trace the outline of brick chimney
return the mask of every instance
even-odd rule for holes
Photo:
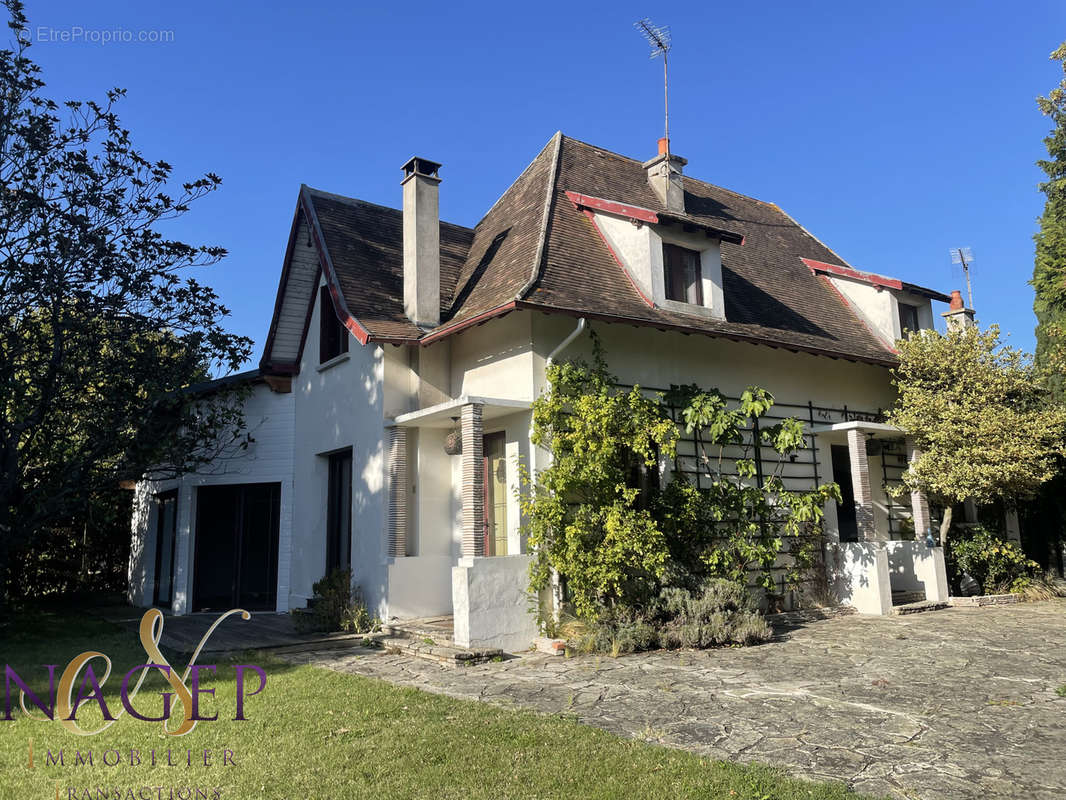
[[[960,290],[953,290],[951,294],[951,298],[948,311],[941,314],[946,319],[948,330],[963,329],[975,327],[974,310],[966,308]]]
[[[434,327],[440,324],[440,282],[439,171],[441,164],[414,156],[403,167],[403,253],[404,309],[408,319],[422,327]]]
[[[667,210],[677,213],[684,213],[685,207],[682,171],[688,160],[670,153],[668,137],[658,139],[658,156],[642,164],[646,170],[649,183],[661,202]]]

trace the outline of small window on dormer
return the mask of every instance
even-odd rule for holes
[[[699,252],[671,244],[663,244],[665,293],[668,300],[697,305],[703,305],[701,264]]]
[[[337,317],[328,286],[322,286],[320,290],[320,306],[319,310],[320,322],[320,363],[324,363],[348,351],[348,337],[346,329]]]
[[[906,336],[909,332],[918,331],[920,328],[918,317],[918,307],[900,302],[898,305],[901,336]]]

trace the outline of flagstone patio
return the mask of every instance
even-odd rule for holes
[[[329,645],[285,656],[289,660],[372,677],[433,692],[570,716],[616,733],[691,750],[713,758],[770,763],[811,779],[839,779],[860,792],[903,798],[1062,798],[1066,792],[1066,700],[1054,691],[1066,683],[1066,600],[1012,606],[946,610],[900,617],[843,616],[810,622],[782,633],[780,640],[759,647],[641,654],[618,658],[533,655],[458,669],[360,647]]]

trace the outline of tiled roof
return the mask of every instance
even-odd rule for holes
[[[373,340],[398,342],[436,339],[483,317],[524,307],[730,338],[878,363],[892,363],[894,355],[860,320],[826,280],[814,274],[802,258],[842,267],[850,266],[774,205],[685,176],[685,218],[697,225],[735,232],[744,237],[744,244],[721,243],[726,320],[714,320],[651,307],[637,292],[585,215],[565,196],[567,191],[641,207],[666,214],[639,161],[557,134],[473,229],[441,223],[442,325],[427,332],[409,322],[403,313],[402,256],[402,220],[401,211],[308,189],[348,310]]]

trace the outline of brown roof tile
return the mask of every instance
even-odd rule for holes
[[[557,134],[474,228],[441,224],[442,268],[442,325],[433,331],[421,331],[404,317],[402,297],[402,217],[400,211],[310,189],[326,245],[350,312],[375,339],[392,341],[437,337],[491,313],[517,305],[739,339],[880,363],[891,363],[893,355],[830,287],[810,272],[801,257],[842,266],[848,265],[776,206],[686,176],[685,217],[694,223],[740,233],[745,244],[721,243],[726,320],[712,320],[649,307],[600,239],[591,222],[565,197],[566,190],[666,212],[649,185],[641,162]]]

